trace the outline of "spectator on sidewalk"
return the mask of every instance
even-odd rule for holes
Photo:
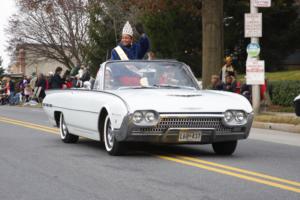
[[[208,89],[215,90],[221,90],[223,89],[222,82],[221,84],[220,79],[218,75],[212,75],[211,78],[211,83],[209,87],[208,88]]]
[[[31,88],[35,88],[35,86],[37,79],[36,73],[35,72],[31,74],[33,75],[30,76],[30,82],[29,83]]]
[[[83,81],[81,80],[84,73],[84,67],[85,69],[84,65],[81,65],[80,69],[78,71],[77,76],[76,74],[75,79],[74,83],[75,82],[74,86],[77,88],[79,88],[83,87]]]
[[[22,94],[23,97],[24,95],[24,91],[25,87],[29,82],[25,75],[24,75],[21,81],[19,82],[18,87],[20,90]]]
[[[55,71],[55,73],[51,81],[51,89],[62,89],[62,87],[65,81],[61,76],[62,72],[62,68],[61,67],[57,67]]]
[[[63,89],[70,88],[73,86],[73,81],[70,74],[71,72],[70,70],[66,70],[63,76],[63,78],[65,81],[63,85]]]
[[[73,86],[73,81],[71,77],[69,76],[67,76],[66,79],[64,86],[66,88],[72,88]]]
[[[70,73],[70,76],[75,77],[78,73],[80,69],[80,66],[82,65],[78,64],[74,67],[73,67]]]
[[[29,100],[33,93],[33,89],[31,88],[30,84],[26,84],[24,91],[25,101],[26,103],[30,101]]]
[[[4,88],[5,89],[5,93],[8,97],[8,100],[10,104],[13,104],[14,103],[14,99],[13,99],[15,95],[15,86],[10,76],[6,76],[6,84]]]
[[[47,84],[45,76],[41,73],[38,76],[36,86],[38,88],[39,94],[37,94],[37,97],[39,100],[40,101],[44,99],[46,95],[45,91],[47,86]]]
[[[222,83],[225,83],[226,81],[226,76],[228,75],[232,75],[230,76],[236,77],[236,73],[234,68],[232,64],[232,58],[231,56],[227,56],[225,59],[225,64],[222,68],[220,74],[220,79]]]
[[[47,83],[47,89],[51,89],[51,83],[54,75],[52,71],[51,70],[48,74],[48,77],[46,78],[47,80],[48,85]]]
[[[37,78],[36,73],[33,73],[30,80],[30,87],[34,89],[36,84]]]
[[[249,100],[250,103],[252,103],[252,86],[250,85],[248,85],[245,83],[241,85],[241,93],[239,93]]]
[[[84,84],[85,81],[89,81],[91,76],[90,73],[89,67],[84,67],[82,77],[81,75],[81,80]]]
[[[231,92],[235,92],[236,90],[236,82],[234,80],[233,76],[229,75],[226,75],[225,82],[224,84],[223,82],[223,90],[226,91]]]
[[[2,79],[1,85],[0,88],[1,88],[0,91],[0,104],[2,105],[4,105],[10,102],[8,102],[8,97],[6,88],[7,78],[5,75]]]

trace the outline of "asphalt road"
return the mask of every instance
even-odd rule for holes
[[[131,148],[125,156],[117,157],[109,156],[105,151],[104,146],[94,141],[82,138],[77,144],[65,144],[60,141],[57,129],[50,126],[45,115],[41,109],[0,106],[0,200],[7,200],[84,200],[101,200],[128,199],[132,200],[151,199],[174,199],[217,200],[223,199],[238,200],[245,199],[300,200],[300,135],[259,129],[252,129],[250,138],[239,142],[235,155],[228,157],[215,156],[210,145],[159,146],[155,145],[139,145]]]

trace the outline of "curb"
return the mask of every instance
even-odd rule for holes
[[[279,123],[275,123],[261,122],[254,121],[252,126],[253,128],[257,128],[273,130],[283,131],[296,133],[300,133],[300,125],[295,125]]]

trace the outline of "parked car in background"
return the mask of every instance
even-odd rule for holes
[[[54,91],[47,95],[43,102],[43,107],[51,122],[60,128],[60,138],[67,143],[75,143],[80,136],[104,142],[106,150],[110,155],[118,155],[123,153],[124,146],[130,145],[131,142],[143,142],[169,144],[212,144],[215,153],[223,155],[230,155],[235,151],[238,140],[248,138],[253,119],[253,110],[248,100],[241,95],[228,92],[208,90],[201,90],[196,79],[188,66],[182,62],[166,60],[148,61],[141,60],[137,61],[108,61],[102,64],[98,72],[94,85],[92,89],[74,89]]]
[[[294,100],[295,112],[297,116],[300,116],[300,95],[298,95]]]

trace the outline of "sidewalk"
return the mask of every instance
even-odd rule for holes
[[[295,113],[290,113],[270,112],[264,112],[259,115],[255,117],[252,128],[259,128],[266,129],[283,131],[296,133],[300,133],[300,117],[296,117]]]
[[[277,131],[272,130],[262,129],[252,128],[250,133],[249,138],[252,139],[270,142],[282,144],[285,144],[300,147],[300,142],[299,144],[300,138],[300,134],[283,131],[275,130]]]

